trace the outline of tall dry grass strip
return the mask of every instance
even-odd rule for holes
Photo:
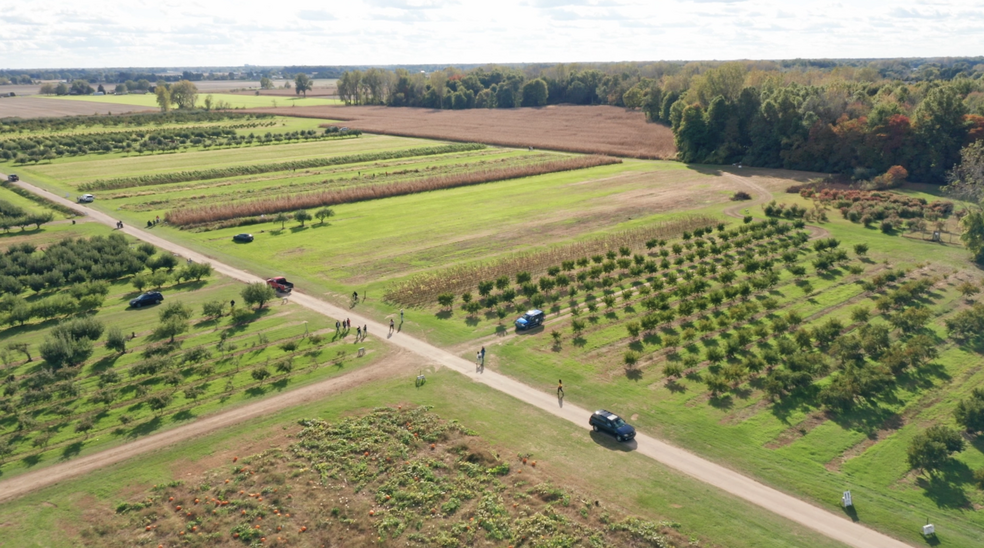
[[[474,143],[457,143],[446,145],[370,153],[290,161],[267,164],[245,165],[203,170],[195,170],[139,176],[96,180],[80,184],[78,188],[83,191],[108,190],[223,178],[228,177],[259,174],[297,169],[308,169],[346,164],[388,160],[411,157],[466,152],[484,149],[486,145]]]
[[[230,219],[272,214],[418,193],[565,171],[569,171],[617,163],[621,163],[620,159],[602,156],[582,156],[533,164],[424,178],[416,180],[381,184],[376,184],[303,194],[287,195],[248,202],[220,204],[180,210],[169,211],[165,217],[168,223],[178,226],[189,226],[220,222]]]
[[[635,229],[618,232],[595,238],[540,250],[523,252],[481,263],[459,265],[413,276],[387,290],[383,298],[388,302],[405,306],[431,305],[435,302],[439,294],[449,292],[457,294],[473,289],[481,281],[489,281],[504,275],[511,277],[520,272],[529,272],[535,275],[545,272],[549,267],[560,266],[563,262],[605,253],[610,250],[617,250],[623,246],[636,250],[650,240],[676,237],[686,231],[718,224],[720,219],[702,215],[691,215],[685,217]]]

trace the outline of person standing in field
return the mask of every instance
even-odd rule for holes
[[[558,398],[563,399],[564,397],[564,391],[563,387],[562,380],[559,379],[558,382],[557,390],[557,394]]]
[[[368,327],[369,326],[365,325],[363,327],[363,340],[368,334]]]
[[[357,341],[361,339],[361,327],[360,329],[357,325]]]
[[[340,330],[340,328],[341,324],[340,321],[336,320],[336,332],[337,334]]]

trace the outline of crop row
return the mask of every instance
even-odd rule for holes
[[[637,247],[646,242],[663,239],[698,230],[702,232],[719,223],[715,218],[701,215],[691,215],[682,218],[657,223],[644,227],[618,232],[595,238],[552,247],[541,250],[520,253],[482,263],[456,266],[413,276],[386,291],[385,301],[406,306],[419,306],[431,304],[442,293],[459,293],[470,290],[484,280],[492,280],[505,276],[510,277],[519,272],[542,273],[552,266],[586,257],[603,254],[627,247]]]
[[[168,223],[179,226],[191,226],[217,222],[231,219],[279,213],[418,193],[565,171],[582,169],[622,162],[616,158],[600,156],[583,156],[527,165],[440,176],[380,185],[369,185],[304,194],[286,195],[274,198],[247,202],[205,206],[191,209],[170,210],[165,217]]]
[[[463,143],[360,154],[298,160],[267,164],[245,165],[203,170],[193,170],[141,176],[94,180],[80,185],[79,190],[112,190],[126,188],[213,179],[300,169],[305,169],[418,156],[425,156],[485,149],[485,145],[473,143]]]
[[[139,127],[143,126],[195,122],[215,122],[227,120],[255,120],[274,118],[269,114],[242,113],[213,111],[172,111],[167,113],[152,113],[117,115],[77,116],[24,119],[18,118],[11,118],[0,121],[0,134],[65,130],[80,127]]]

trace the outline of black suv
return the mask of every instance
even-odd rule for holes
[[[135,298],[129,301],[129,305],[135,308],[139,308],[145,305],[150,305],[159,303],[165,299],[159,291],[151,291],[142,294]]]
[[[589,425],[591,425],[596,432],[605,432],[614,436],[616,440],[622,442],[632,440],[636,434],[634,427],[628,424],[616,414],[603,410],[598,410],[593,413],[589,420]]]
[[[19,181],[19,176],[15,174],[9,174],[7,178],[8,182],[15,182]]]

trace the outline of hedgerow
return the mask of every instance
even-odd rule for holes
[[[307,169],[345,164],[377,161],[409,157],[463,152],[483,149],[486,145],[471,143],[463,143],[389,151],[291,161],[267,164],[248,165],[206,170],[196,170],[130,177],[97,180],[81,184],[79,190],[112,190],[126,188],[213,179],[299,169]]]

